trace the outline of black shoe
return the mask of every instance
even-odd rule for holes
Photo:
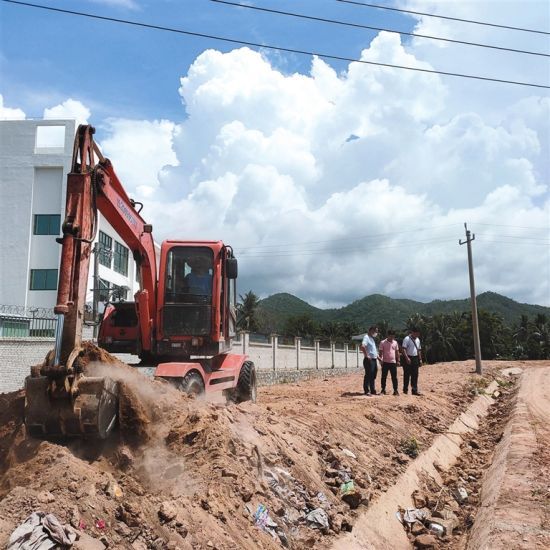
[[[370,394],[370,392],[364,392],[364,395],[369,396]]]
[[[399,396],[399,393],[396,389],[393,393],[394,396]]]
[[[371,395],[375,396],[379,394],[375,391],[371,391]]]
[[[406,394],[408,394],[408,389],[403,389],[403,393]]]
[[[382,389],[380,393],[383,395],[386,395],[386,391],[383,389],[383,391]]]
[[[413,391],[412,394],[413,395],[418,396],[422,396],[423,394],[421,392],[417,391]]]

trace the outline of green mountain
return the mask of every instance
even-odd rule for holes
[[[394,328],[402,328],[407,318],[417,313],[424,315],[470,311],[470,300],[435,300],[428,303],[405,299],[395,299],[379,294],[369,295],[341,308],[333,309],[321,309],[313,306],[297,297],[287,293],[278,293],[260,301],[259,310],[262,327],[266,332],[275,332],[281,329],[286,319],[293,316],[306,315],[317,321],[355,322],[365,330],[369,325],[385,320]],[[501,315],[507,325],[512,325],[517,322],[522,315],[533,317],[538,314],[544,314],[550,317],[550,308],[537,305],[523,304],[493,292],[486,292],[478,296],[478,308]]]

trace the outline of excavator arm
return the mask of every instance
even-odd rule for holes
[[[92,242],[97,231],[98,211],[102,214],[131,249],[139,270],[140,289],[135,296],[140,326],[141,348],[146,351],[150,350],[153,342],[156,292],[156,259],[151,225],[145,223],[121,184],[109,160],[104,158],[93,138],[94,128],[87,125],[80,125],[75,136],[71,171],[67,179],[66,211],[62,229],[63,235],[58,241],[62,244],[57,301],[54,310],[58,319],[55,337],[55,347],[42,366],[33,368],[26,382],[25,418],[27,429],[31,435],[40,437],[91,436],[105,438],[115,424],[118,406],[118,389],[116,381],[108,377],[91,377],[80,362],[82,331]]]

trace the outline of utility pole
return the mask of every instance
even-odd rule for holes
[[[471,298],[473,334],[476,368],[476,374],[482,374],[481,353],[479,331],[477,305],[472,254],[471,243],[475,238],[475,234],[471,234],[467,227],[467,223],[464,223],[466,237],[466,241],[459,240],[459,245],[467,244],[468,259],[469,277]]]

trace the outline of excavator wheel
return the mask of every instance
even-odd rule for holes
[[[25,421],[27,432],[31,437],[50,439],[61,439],[75,437],[106,439],[115,426],[118,412],[118,385],[116,381],[106,377],[81,377],[78,382],[78,388],[72,399],[61,391],[58,396],[52,396],[51,380],[45,376],[28,376],[25,382]]]
[[[234,400],[238,403],[248,401],[256,402],[257,390],[257,380],[255,367],[254,363],[250,361],[246,361],[241,368],[234,396]]]
[[[190,371],[178,382],[177,386],[179,390],[189,395],[198,396],[204,394],[205,390],[204,382],[201,376],[198,372],[194,371]]]

